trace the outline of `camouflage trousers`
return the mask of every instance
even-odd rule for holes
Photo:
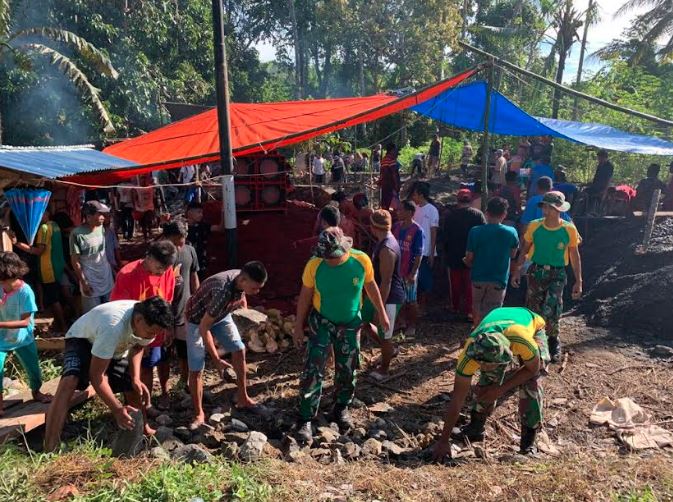
[[[528,282],[527,299],[527,307],[545,319],[546,323],[546,332],[549,337],[559,337],[559,323],[561,315],[563,311],[563,292],[567,279],[566,269],[562,267],[548,267],[532,264],[528,271],[527,278]]]
[[[339,405],[348,405],[352,402],[355,391],[357,370],[360,365],[360,353],[359,334],[362,323],[359,316],[352,322],[347,325],[336,325],[313,310],[309,317],[309,326],[311,334],[308,340],[306,363],[302,374],[300,386],[300,401],[299,410],[301,419],[307,421],[315,417],[318,411],[323,388],[324,372],[329,353],[330,345],[334,347],[335,363],[335,402]]]
[[[519,413],[522,426],[534,429],[538,429],[541,425],[543,420],[543,407],[544,393],[542,383],[542,371],[519,387]],[[480,370],[480,376],[477,386],[484,387],[495,385],[499,386],[503,384],[507,375],[507,365],[500,365],[491,370]],[[541,362],[545,366],[550,360],[545,331],[538,331],[535,336],[540,353]],[[476,398],[472,407],[473,411],[482,415],[489,416],[494,410],[496,402],[485,402]]]

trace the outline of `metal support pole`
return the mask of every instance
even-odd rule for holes
[[[484,126],[482,142],[482,199],[481,201],[482,211],[485,211],[488,198],[488,174],[490,151],[490,134],[489,132],[490,118],[491,98],[494,80],[494,65],[493,60],[490,60],[488,68],[487,86],[484,115],[483,118]]]
[[[237,241],[234,178],[233,173],[233,159],[230,136],[229,97],[227,61],[224,31],[224,14],[221,0],[212,0],[212,7],[216,85],[217,97],[217,111],[220,147],[220,158],[223,192],[223,217],[225,233],[228,265],[231,268],[235,267],[237,262]]]

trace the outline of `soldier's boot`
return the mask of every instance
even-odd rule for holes
[[[346,432],[355,428],[355,426],[347,406],[345,405],[336,404],[331,415],[331,419],[335,421],[338,425],[342,433],[346,433]]]
[[[536,444],[537,429],[531,428],[526,426],[522,426],[522,430],[520,442],[520,453],[524,455],[533,454],[537,452]]]
[[[550,356],[552,362],[557,363],[561,361],[562,353],[560,340],[558,336],[549,336],[548,339],[548,344]]]
[[[303,420],[298,423],[297,431],[296,434],[299,441],[303,444],[311,444],[313,440],[312,421],[303,421]]]
[[[456,436],[457,439],[468,440],[471,442],[478,442],[483,441],[485,433],[485,425],[488,415],[473,410],[471,413],[471,418],[469,423],[462,427],[460,431]]]

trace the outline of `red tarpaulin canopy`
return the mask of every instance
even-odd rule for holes
[[[477,67],[406,96],[383,94],[365,97],[296,101],[268,103],[233,103],[230,106],[232,151],[238,157],[258,152],[266,152],[338,130],[374,120],[411,107],[434,97],[442,92],[459,84],[479,71]],[[138,168],[123,169],[101,173],[81,174],[68,179],[93,184],[114,181],[153,170],[180,167],[185,165],[219,160],[219,143],[217,113],[216,108],[163,127],[152,132],[110,146],[103,152],[140,164]]]

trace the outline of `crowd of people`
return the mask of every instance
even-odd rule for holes
[[[479,188],[467,184],[455,193],[456,203],[445,209],[431,199],[431,182],[418,180],[402,195],[396,145],[390,144],[375,157],[381,176],[381,208],[374,210],[363,192],[350,199],[340,190],[318,214],[312,236],[305,241],[311,248],[301,279],[293,337],[296,348],[306,345],[304,368],[299,385],[298,422],[293,432],[302,442],[311,442],[322,393],[327,364],[335,364],[335,398],[331,417],[345,434],[355,426],[348,410],[354,398],[360,366],[360,335],[368,336],[380,351],[380,358],[368,371],[369,377],[382,382],[392,374],[397,349],[392,337],[397,330],[413,337],[419,317],[426,314],[439,269],[449,278],[450,310],[455,321],[469,323],[471,331],[457,363],[454,390],[446,415],[444,430],[432,451],[437,460],[447,455],[452,439],[480,440],[496,401],[512,389],[519,388],[522,433],[519,451],[531,454],[543,416],[542,381],[547,365],[562,361],[562,331],[559,324],[566,286],[571,278],[573,299],[582,295],[581,238],[569,215],[574,192],[563,175],[548,164],[554,143],[543,140],[520,147],[513,157],[506,148],[495,151],[491,182],[494,187],[482,213]],[[203,406],[203,374],[208,356],[217,370],[236,374],[235,407],[264,414],[267,409],[247,393],[246,349],[231,314],[265,286],[268,276],[264,264],[254,260],[237,269],[204,276],[208,235],[219,228],[203,221],[203,207],[191,198],[182,217],[164,224],[160,235],[146,244],[144,257],[127,263],[121,259],[116,232],[109,227],[113,219],[125,238],[134,237],[127,221],[129,202],[143,197],[145,186],[155,191],[150,198],[159,197],[156,185],[140,183],[129,197],[123,187],[111,195],[116,212],[102,200],[87,200],[81,208],[82,224],[76,225],[46,211],[34,246],[14,238],[16,252],[0,252],[0,386],[5,357],[12,352],[26,370],[34,399],[51,403],[46,420],[45,449],[57,449],[73,393],[91,384],[122,430],[134,427],[133,411],[142,410],[145,434],[154,434],[149,419],[170,409],[169,380],[172,362],[192,398],[192,430],[199,428],[207,419]],[[54,397],[43,393],[37,349],[33,335],[34,315],[38,310],[36,288],[42,305],[52,309],[56,327],[66,332],[62,376]],[[614,170],[602,150],[592,190],[606,190]],[[477,370],[480,374],[468,424],[453,433]],[[525,305],[503,307],[508,289],[526,284]],[[668,189],[657,181],[658,169],[651,167],[641,190]],[[81,310],[71,314],[60,299],[73,297],[73,286],[81,296]],[[38,256],[36,271],[31,278],[23,256]],[[159,384],[159,396],[152,397],[155,367]],[[469,169],[467,141],[461,162]]]

